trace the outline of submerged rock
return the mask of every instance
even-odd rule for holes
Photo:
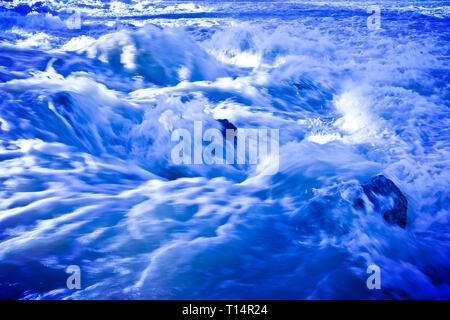
[[[223,130],[230,129],[237,130],[237,127],[233,124],[227,119],[217,119],[217,121],[221,123],[223,127]]]
[[[407,199],[393,182],[382,175],[379,175],[372,178],[366,183],[362,185],[363,191],[374,206],[375,210],[382,213],[385,220],[391,224],[396,224],[403,228],[406,226],[407,218]],[[361,206],[361,203],[357,204]]]
[[[226,131],[227,129],[231,129],[234,130],[235,135],[236,133],[237,127],[226,119],[218,119],[216,120],[222,124],[222,128],[221,132],[224,137],[226,137]]]

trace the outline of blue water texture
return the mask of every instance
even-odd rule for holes
[[[0,1],[0,299],[450,299],[450,1],[99,1],[13,1]],[[171,134],[180,127],[191,131],[196,120],[206,128],[222,129],[223,119],[238,128],[279,129],[279,171],[268,176],[261,165],[173,164]],[[67,288],[68,266],[81,267],[81,289]],[[379,266],[381,289],[369,289],[367,268],[372,265]],[[380,7],[380,28],[369,25],[372,4]]]

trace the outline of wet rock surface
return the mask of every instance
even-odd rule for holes
[[[382,175],[379,175],[372,178],[366,183],[362,185],[363,191],[374,206],[375,211],[382,213],[384,219],[390,224],[395,224],[403,228],[406,227],[407,219],[407,199],[393,182]],[[355,207],[360,207],[362,203],[355,203]]]
[[[226,130],[230,129],[236,131],[237,129],[238,128],[227,119],[217,119],[217,121],[221,123],[222,127],[223,128],[221,132],[224,137],[226,136]]]

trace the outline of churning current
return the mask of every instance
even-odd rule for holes
[[[449,65],[450,13],[447,1],[255,1],[72,1],[0,1],[0,298],[23,299],[450,299],[449,185],[450,179],[450,78]],[[201,124],[203,135],[211,128],[231,151],[239,148],[235,137],[226,138],[225,131],[277,132],[277,169],[267,173],[275,158],[260,159],[260,163],[194,163],[194,154],[204,155],[212,139],[195,138],[196,124]],[[182,129],[192,140],[175,151],[174,131]],[[368,286],[369,270],[379,270],[379,287]],[[191,161],[173,161],[173,155],[191,151]],[[70,286],[71,269],[80,273],[80,283]],[[217,160],[221,155],[218,148],[209,154]]]

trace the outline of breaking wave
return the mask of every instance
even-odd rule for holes
[[[0,43],[0,297],[27,299],[210,299],[449,298],[449,204],[450,158],[448,8],[438,1],[423,2],[423,6],[410,7],[399,1],[384,1],[381,30],[367,30],[365,5],[358,1],[328,4],[307,2],[192,2],[84,2],[80,7],[82,28],[72,30],[66,23],[75,2],[23,2],[2,2]],[[276,128],[280,130],[280,168],[277,174],[268,177],[252,166],[198,165],[174,165],[171,161],[171,133],[178,128],[192,129],[194,121],[202,121],[204,127],[222,129],[217,119],[227,119],[238,128]],[[389,224],[369,205],[362,210],[354,204],[364,193],[361,184],[380,173],[391,179],[408,199],[407,228]],[[382,269],[382,290],[371,291],[366,288],[366,268],[373,263]],[[66,267],[77,264],[82,269],[82,290],[66,289]]]

